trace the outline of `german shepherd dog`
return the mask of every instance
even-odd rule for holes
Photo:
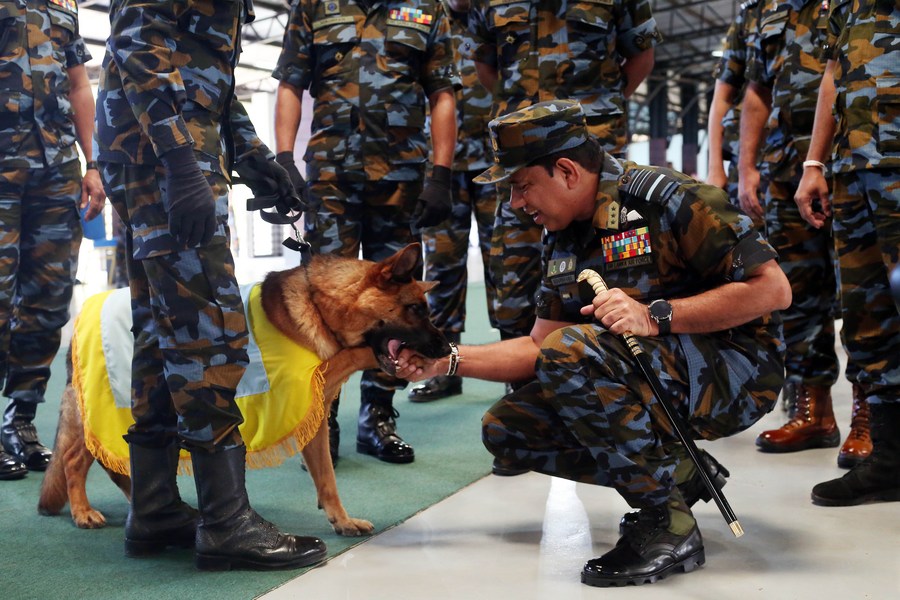
[[[341,387],[354,372],[378,367],[392,375],[395,370],[395,359],[402,348],[407,347],[433,358],[449,355],[450,350],[447,340],[429,320],[425,294],[435,284],[416,281],[414,275],[421,251],[419,244],[411,244],[379,263],[331,256],[314,256],[308,265],[267,274],[261,289],[262,307],[271,323],[293,342],[312,351],[325,363],[324,415],[328,415],[331,401],[337,397]],[[45,515],[58,515],[68,500],[73,521],[79,528],[98,528],[106,525],[103,515],[91,507],[86,494],[86,475],[95,458],[88,450],[76,392],[72,385],[72,369],[70,356],[68,383],[62,398],[54,453],[41,487],[38,511]],[[372,533],[373,525],[366,520],[349,517],[340,500],[329,450],[327,419],[323,418],[312,440],[301,450],[303,459],[315,485],[319,504],[337,534],[351,536]],[[130,479],[101,464],[130,501]],[[291,401],[291,390],[283,390],[284,401]]]

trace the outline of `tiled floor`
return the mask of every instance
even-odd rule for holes
[[[382,599],[524,599],[559,600],[620,597],[676,600],[681,598],[852,599],[900,599],[900,504],[892,503],[843,508],[824,508],[811,505],[808,495],[813,484],[842,474],[835,464],[837,449],[823,449],[780,455],[757,453],[753,441],[760,430],[781,426],[785,418],[779,407],[750,430],[735,437],[704,445],[733,473],[724,491],[746,534],[736,540],[713,503],[695,508],[705,542],[706,566],[689,574],[678,574],[652,585],[604,590],[581,585],[579,575],[583,562],[608,550],[615,544],[618,519],[628,508],[613,490],[583,485],[532,473],[512,478],[489,476],[405,522],[263,596],[265,600],[304,598],[377,600]],[[849,427],[851,389],[843,380],[836,388],[835,410],[844,435]]]

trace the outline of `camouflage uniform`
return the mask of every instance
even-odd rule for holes
[[[765,217],[767,238],[779,253],[780,263],[791,284],[793,296],[792,306],[782,312],[786,347],[786,376],[789,381],[829,389],[837,379],[839,367],[835,350],[834,308],[837,302],[833,237],[829,228],[815,229],[804,221],[793,198],[802,174],[802,163],[807,153],[814,120],[818,88],[825,66],[818,50],[825,37],[826,13],[820,0],[767,1],[761,12],[758,37],[750,52],[746,78],[772,90],[772,109],[768,124],[768,133],[762,149],[762,177],[765,181]]]
[[[610,288],[619,288],[643,304],[655,299],[687,297],[730,282],[743,281],[758,267],[777,255],[747,217],[729,203],[723,191],[667,169],[642,167],[604,155],[597,193],[597,208],[591,221],[575,221],[562,231],[547,233],[542,260],[543,277],[536,310],[540,319],[573,323],[546,336],[536,365],[537,381],[498,401],[483,418],[483,439],[488,449],[502,460],[551,475],[613,487],[634,507],[647,508],[665,504],[673,492],[677,439],[621,336],[611,335],[592,315],[582,316],[579,309],[594,297],[594,291],[575,281],[582,269],[590,268],[601,274]],[[729,330],[710,334],[673,334],[639,339],[668,394],[697,437],[715,439],[745,430],[771,409],[783,382],[783,348],[778,315],[767,315]],[[496,142],[509,149],[524,135]]]
[[[489,318],[492,328],[498,325],[494,316],[495,300],[493,276],[488,267],[494,216],[497,206],[496,187],[474,184],[473,178],[492,164],[487,129],[492,107],[491,94],[479,82],[471,56],[475,43],[467,29],[468,14],[454,12],[444,5],[450,21],[456,59],[462,87],[456,94],[458,135],[453,168],[453,188],[454,202],[452,216],[439,226],[424,229],[422,233],[425,267],[425,280],[439,282],[428,294],[432,322],[452,341],[458,342],[465,325],[467,278],[467,257],[472,219],[475,218],[483,263],[485,288]]]
[[[127,227],[126,237],[135,339],[135,350],[132,376],[134,425],[129,431],[129,441],[139,445],[158,443],[159,438],[176,434],[189,448],[228,449],[243,446],[237,426],[243,421],[233,395],[247,363],[247,326],[235,276],[227,226],[228,188],[232,163],[257,152],[272,156],[255,134],[247,114],[233,94],[234,70],[240,51],[240,24],[252,18],[252,3],[199,1],[157,3],[117,0],[110,7],[112,29],[104,59],[97,108],[97,140],[102,177],[109,199]],[[209,245],[184,250],[169,231],[165,172],[157,157],[189,143],[216,197],[216,231]]]
[[[84,64],[91,58],[80,35],[75,2],[16,0],[0,4],[0,225],[2,232],[0,255],[0,384],[5,380],[4,394],[14,403],[36,404],[43,402],[52,361],[60,346],[61,330],[68,320],[82,231],[79,215],[82,174],[78,157],[73,108],[68,98],[71,89],[68,69]]]
[[[729,161],[727,192],[731,202],[738,206],[738,172],[740,105],[746,81],[746,74],[748,47],[752,46],[758,31],[759,12],[764,3],[759,0],[748,0],[741,4],[738,14],[727,32],[722,51],[722,56],[715,68],[712,77],[734,87],[737,92],[733,103],[723,119],[724,136],[722,144],[723,159]]]
[[[847,0],[832,3],[826,57],[836,61],[834,76],[837,94],[835,105],[837,120],[833,161],[834,188],[832,201],[834,237],[839,258],[843,322],[842,331],[849,357],[859,368],[855,381],[870,405],[897,404],[900,400],[900,315],[891,295],[887,276],[900,260],[900,175],[900,86],[897,82],[900,75],[900,5],[887,1],[863,2]]]
[[[498,1],[476,0],[473,4],[469,27],[479,44],[474,53],[475,60],[497,69],[498,79],[493,116],[503,115],[537,102],[561,98],[578,100],[584,108],[589,128],[609,153],[623,153],[626,145],[627,107],[622,91],[625,84],[620,64],[623,59],[633,56],[656,45],[662,39],[647,0],[610,0],[606,2],[578,2]],[[540,280],[540,229],[530,218],[511,209],[508,202],[500,201],[494,226],[490,271],[504,274],[496,280],[498,303],[496,314],[503,337],[527,335],[534,321],[533,302]],[[510,191],[504,184],[498,187],[498,198],[507,200]]]
[[[305,155],[310,194],[322,203],[315,213],[305,213],[305,231],[314,252],[359,257],[381,261],[415,239],[410,229],[411,215],[422,188],[429,146],[425,134],[426,98],[435,92],[458,85],[448,20],[439,2],[367,2],[324,0],[294,0],[281,54],[273,77],[302,90],[308,89],[315,100],[311,135]],[[361,388],[392,392],[405,383],[378,370],[364,371]]]

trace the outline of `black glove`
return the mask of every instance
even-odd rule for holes
[[[290,179],[295,191],[299,197],[301,202],[304,206],[304,210],[311,210],[315,208],[310,201],[309,195],[306,183],[303,177],[299,171],[294,161],[293,152],[289,151],[283,151],[276,155],[276,162],[286,170],[289,175]]]
[[[413,222],[417,228],[433,227],[441,223],[449,217],[452,211],[452,197],[451,184],[452,172],[450,168],[437,165],[433,167],[432,174],[425,182],[422,192],[419,197],[417,205],[412,216]]]
[[[273,197],[273,205],[280,214],[285,215],[292,211],[301,212],[307,207],[296,192],[289,173],[275,161],[267,158],[263,154],[255,153],[247,156],[236,164],[235,168],[241,179],[242,183],[246,184],[256,197]]]
[[[192,247],[209,244],[217,228],[216,215],[216,200],[209,183],[200,168],[190,146],[180,146],[163,154],[160,158],[166,172],[166,189],[168,204],[168,213],[169,229],[175,240],[185,247]]]

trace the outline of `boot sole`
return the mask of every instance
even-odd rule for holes
[[[819,496],[814,493],[810,494],[813,504],[820,506],[834,507],[845,506],[853,506],[870,503],[900,501],[900,487],[894,489],[871,493],[848,499],[836,499]]]
[[[376,449],[370,445],[361,442],[357,442],[357,452],[360,453],[372,456],[384,462],[396,464],[406,464],[414,462],[415,457],[414,454],[409,456],[388,456],[380,455]]]
[[[322,562],[327,558],[327,550],[322,553],[304,557],[296,560],[280,563],[264,562],[225,556],[202,554],[195,554],[195,565],[197,569],[204,571],[229,571],[234,569],[261,571],[294,569],[313,566]]]
[[[804,441],[791,444],[775,444],[761,438],[757,438],[756,444],[760,451],[770,453],[786,453],[818,448],[830,448],[839,446],[841,442],[840,433],[836,432],[826,437],[812,438]]]
[[[657,582],[676,572],[691,572],[705,563],[705,553],[703,548],[676,563],[655,573],[628,577],[604,577],[589,575],[582,572],[581,577],[582,583],[596,587],[620,587],[628,585],[640,585]]]

